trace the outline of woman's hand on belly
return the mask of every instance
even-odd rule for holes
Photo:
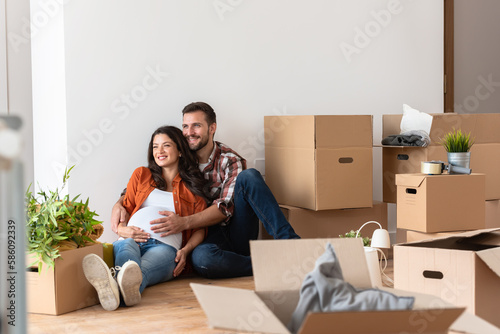
[[[137,242],[146,242],[150,237],[149,233],[145,232],[141,228],[134,226],[126,226],[126,225],[122,223],[118,225],[118,228],[117,233],[120,237],[127,238],[132,238]]]

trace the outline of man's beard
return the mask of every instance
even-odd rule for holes
[[[189,143],[189,146],[192,151],[197,151],[205,147],[208,143],[208,137],[204,138],[206,139],[204,141],[203,138],[199,137],[189,136],[188,139],[191,138],[200,138],[200,140],[197,144],[193,144]]]

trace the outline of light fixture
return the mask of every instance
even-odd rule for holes
[[[387,258],[381,248],[390,248],[390,239],[388,231],[382,228],[381,224],[375,221],[368,221],[361,226],[357,231],[356,238],[358,237],[362,228],[366,225],[372,223],[379,225],[380,228],[375,230],[372,236],[370,247],[364,247],[371,281],[373,287],[382,287],[382,280],[388,286],[393,286],[393,282],[384,272],[387,266]],[[379,260],[378,253],[380,253],[382,257],[384,265]]]
[[[362,228],[366,225],[372,223],[379,225],[380,228],[375,230],[372,236],[371,240],[371,244],[370,246],[374,248],[390,248],[390,239],[389,234],[387,230],[382,228],[381,224],[376,221],[369,221],[365,223],[357,230],[356,238],[357,237],[358,237]]]

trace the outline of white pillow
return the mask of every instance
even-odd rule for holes
[[[432,125],[432,116],[423,112],[416,110],[405,104],[403,104],[403,116],[400,124],[401,134],[410,131],[424,131],[428,135],[430,134],[430,130]]]

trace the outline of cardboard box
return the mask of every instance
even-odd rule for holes
[[[374,201],[371,208],[344,209],[316,211],[285,205],[280,205],[281,210],[297,234],[302,238],[336,238],[352,230],[357,231],[366,221],[376,221],[380,223],[384,229],[387,229],[387,204],[379,201]],[[375,229],[380,228],[375,224],[367,224],[362,231],[362,236],[367,237],[371,237]],[[264,229],[261,237],[264,239],[273,239]]]
[[[500,229],[484,229],[486,230],[471,231],[437,239],[403,244],[394,246],[394,270],[395,288],[436,295],[446,301],[458,306],[467,307],[468,311],[479,316],[495,325],[500,327],[500,318],[498,314],[500,302]]]
[[[397,239],[397,243],[402,243],[434,239],[443,237],[456,235],[467,231],[437,232],[439,233],[426,233],[417,231],[398,229],[397,234],[402,237]],[[491,200],[485,202],[485,229],[494,228],[500,228],[500,200]]]
[[[485,201],[484,197],[485,181],[484,174],[474,174],[468,175],[448,175],[396,174],[396,182],[398,189],[397,220],[397,227],[428,233],[436,232],[459,231],[481,229],[485,227]]]
[[[300,296],[299,290],[305,275],[313,269],[317,258],[323,253],[327,242],[333,243],[345,280],[357,288],[366,288],[370,286],[367,267],[361,240],[357,239],[336,239],[269,240],[250,241],[255,283],[255,290],[250,290],[199,284],[190,284],[208,319],[211,327],[230,330],[267,333],[289,333],[286,327],[297,304]],[[416,296],[414,311],[348,312],[335,312],[309,313],[298,333],[331,333],[334,328],[336,332],[349,334],[362,333],[448,333],[448,328],[465,333],[498,333],[494,327],[478,318],[466,313],[459,316],[463,309],[451,306],[436,297],[386,288],[383,289],[398,295]]]
[[[455,128],[467,133],[471,131],[471,135],[476,139],[471,151],[471,157],[470,168],[476,173],[486,174],[486,190],[485,199],[491,200],[500,198],[500,132],[496,129],[500,128],[500,114],[459,114],[447,113],[445,114],[433,114],[433,121],[430,135],[431,143],[427,148],[417,147],[406,147],[384,146],[382,151],[383,159],[383,202],[396,203],[397,198],[395,180],[395,174],[414,173],[420,173],[420,161],[438,160],[447,162],[447,155],[445,150],[439,143],[441,138],[448,132]],[[402,115],[383,115],[383,138],[400,133],[400,126]]]
[[[61,257],[55,260],[55,264],[53,268],[43,265],[42,274],[38,273],[37,268],[32,268],[26,274],[27,294],[27,311],[31,313],[37,313],[54,315],[58,315],[94,305],[99,303],[97,293],[93,286],[88,282],[84,275],[82,265],[82,261],[85,255],[93,253],[103,258],[103,248],[102,244],[96,244],[91,246],[61,252]]]
[[[489,200],[491,201],[486,201],[485,206],[485,228],[500,228],[500,200]]]
[[[264,116],[265,138],[265,168],[266,182],[280,204],[289,205],[314,210],[323,210],[349,208],[371,207],[373,183],[372,121],[372,115],[353,116],[327,115],[323,116]]]

